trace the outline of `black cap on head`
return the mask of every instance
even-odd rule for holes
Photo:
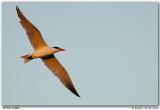
[[[54,46],[56,47],[51,47],[57,49],[60,51],[65,51],[65,49],[58,47]]]
[[[54,46],[56,47],[51,47],[54,48],[59,49],[61,48]]]

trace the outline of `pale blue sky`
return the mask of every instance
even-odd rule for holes
[[[109,3],[105,2],[99,3],[78,3],[69,2],[67,3],[62,2],[60,3],[50,2],[30,3],[26,2],[26,3],[7,2],[2,4],[2,104],[5,105],[83,105],[156,105],[158,102],[158,84],[157,86],[158,78],[158,61],[157,57],[158,37],[158,4],[150,2],[146,3]],[[46,42],[51,46],[57,46],[65,48],[66,52],[60,52],[55,55],[65,67],[68,71],[77,90],[81,97],[77,97],[64,87],[60,82],[44,65],[40,59],[34,60],[25,65],[19,57],[33,51],[24,30],[21,26],[15,10],[17,4],[24,14],[41,32]]]

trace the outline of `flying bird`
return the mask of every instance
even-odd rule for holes
[[[41,58],[41,59],[44,63],[51,71],[54,75],[58,77],[59,79],[63,84],[66,87],[73,93],[77,96],[80,97],[80,96],[76,90],[67,71],[66,70],[60,63],[56,58],[54,55],[56,53],[60,51],[65,51],[65,49],[58,47],[52,47],[48,46],[42,37],[42,36],[39,30],[25,17],[18,7],[19,6],[16,6],[16,10],[19,18],[20,19],[20,23],[25,30],[31,44],[34,49],[34,51],[33,53],[22,56],[22,59],[23,57],[25,64],[33,59]]]

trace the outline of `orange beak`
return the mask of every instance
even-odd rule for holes
[[[58,49],[61,51],[65,51],[66,50],[62,48]]]

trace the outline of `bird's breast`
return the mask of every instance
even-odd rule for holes
[[[55,53],[55,50],[49,48],[45,48],[40,50],[35,51],[32,55],[32,58],[40,58],[51,54]]]

